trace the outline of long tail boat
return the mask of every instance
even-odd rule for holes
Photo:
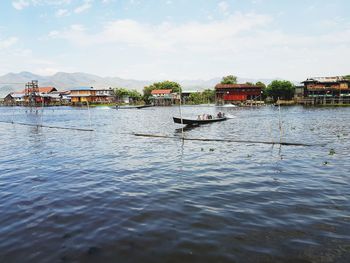
[[[173,117],[174,123],[188,125],[197,125],[206,124],[214,122],[224,121],[228,119],[225,117],[209,119],[202,120],[196,119],[188,119],[182,118],[182,119],[177,117]]]

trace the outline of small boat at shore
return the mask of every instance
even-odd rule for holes
[[[209,119],[202,120],[196,119],[188,119],[182,118],[182,119],[177,117],[173,117],[174,123],[188,125],[197,125],[206,124],[214,122],[218,122],[227,120],[227,118],[225,117]]]
[[[147,105],[131,106],[122,106],[116,105],[116,109],[141,109],[146,108],[153,107],[153,105],[148,105],[147,103]]]

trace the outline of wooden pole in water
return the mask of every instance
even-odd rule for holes
[[[89,102],[87,98],[87,105],[88,109],[89,119],[90,129],[92,129],[91,112],[90,114]]]
[[[281,144],[282,138],[282,127],[281,116],[280,103],[279,96],[278,98],[278,102],[279,116],[279,126],[280,136],[280,140],[279,140]]]
[[[242,143],[251,143],[264,144],[275,145],[298,146],[306,146],[304,147],[311,146],[323,146],[326,144],[312,144],[298,143],[288,142],[268,141],[263,141],[245,140],[227,139],[223,139],[203,138],[180,138],[180,139],[185,140],[191,141],[195,141],[216,142],[221,142]],[[161,138],[168,139],[178,139],[180,137],[163,135],[152,134],[148,134],[132,133],[132,135],[139,137]]]
[[[179,108],[181,123],[182,126],[181,131],[182,139],[184,139],[184,134],[183,125],[182,110],[181,106],[182,104],[182,95],[181,86],[180,88],[180,92],[179,90],[180,94],[179,107]]]

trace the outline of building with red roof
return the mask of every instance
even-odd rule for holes
[[[173,93],[171,89],[157,89],[151,91],[151,98],[150,98],[153,104],[159,106],[169,106],[175,103],[179,100],[179,96],[177,93]]]
[[[153,96],[161,96],[168,95],[172,93],[172,90],[170,89],[158,89],[156,90],[152,90],[151,93]]]
[[[244,102],[248,100],[259,100],[261,99],[262,89],[261,87],[255,85],[245,84],[217,84],[215,87],[216,98],[216,102],[220,104],[231,103],[239,103]]]

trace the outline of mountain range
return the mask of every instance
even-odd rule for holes
[[[40,87],[49,86],[54,86],[58,90],[67,90],[70,88],[82,86],[92,86],[98,88],[115,87],[121,87],[129,89],[135,89],[141,92],[144,87],[160,80],[142,80],[124,79],[117,77],[101,77],[96,75],[84,73],[73,73],[57,72],[56,74],[49,76],[43,76],[31,73],[32,72],[21,72],[19,73],[9,73],[0,77],[0,98],[4,97],[11,92],[24,90],[26,83],[32,80],[38,80]],[[181,84],[184,90],[203,90],[208,88],[213,89],[216,84],[220,82],[221,77],[205,80],[200,79],[194,80],[173,80]],[[271,82],[271,79],[258,79],[238,78],[239,83],[263,81],[262,82],[267,84]]]

